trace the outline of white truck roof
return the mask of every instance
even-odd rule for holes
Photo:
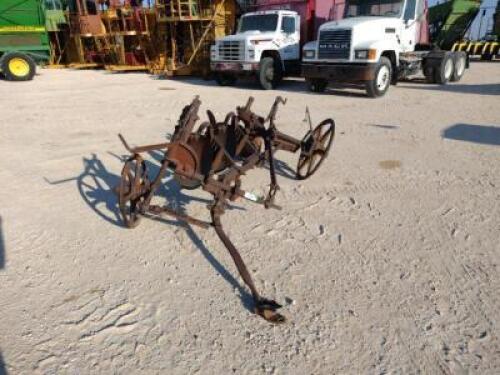
[[[298,15],[298,13],[294,11],[288,10],[267,10],[263,11],[259,11],[247,13],[246,13],[241,17],[257,15],[276,14],[292,15],[293,16]]]

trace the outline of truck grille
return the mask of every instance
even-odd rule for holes
[[[227,60],[232,61],[230,60],[236,61],[245,59],[244,52],[244,41],[220,41],[218,48],[218,52],[221,60]]]
[[[327,30],[320,32],[318,57],[321,59],[349,59],[351,43],[351,39],[352,29],[344,29],[342,30]]]

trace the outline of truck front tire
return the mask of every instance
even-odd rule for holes
[[[29,56],[25,54],[17,52],[12,52],[2,56],[0,62],[1,66],[0,67],[5,78],[10,81],[27,81],[32,80],[36,72],[36,64],[34,60]]]
[[[391,83],[393,71],[391,62],[386,56],[381,56],[379,61],[375,70],[374,79],[366,82],[366,92],[369,97],[374,98],[383,96],[387,91]]]
[[[318,93],[321,93],[325,91],[328,84],[328,80],[315,78],[313,79],[307,79],[307,84],[310,91]]]
[[[237,77],[231,74],[227,73],[218,73],[220,72],[216,73],[215,78],[216,82],[221,86],[231,86],[235,84],[237,80]]]
[[[260,66],[258,74],[259,82],[262,88],[266,90],[270,90],[275,89],[281,80],[283,75],[282,68],[280,63],[277,59],[270,57],[263,57],[260,62]]]

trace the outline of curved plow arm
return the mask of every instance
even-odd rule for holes
[[[124,138],[121,134],[117,134],[125,148],[132,154],[138,154],[138,153],[151,151],[163,149],[166,149],[173,144],[169,142],[157,144],[143,146],[135,147],[134,148],[130,147]]]

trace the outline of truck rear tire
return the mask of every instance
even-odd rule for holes
[[[36,64],[34,60],[29,56],[25,54],[18,52],[12,52],[2,56],[0,63],[2,72],[6,79],[10,81],[27,81],[32,80],[36,73]]]
[[[258,74],[259,82],[262,88],[266,90],[270,90],[275,89],[281,80],[283,75],[282,68],[280,63],[277,59],[270,57],[263,57],[260,62],[260,68]]]
[[[221,86],[232,86],[236,83],[237,79],[237,77],[231,74],[227,73],[216,73],[215,78],[216,82]]]
[[[454,67],[453,54],[451,53],[446,53],[443,57],[439,66],[434,69],[434,81],[435,83],[444,85],[450,81],[453,75],[454,71]]]
[[[328,84],[328,81],[323,79],[307,79],[306,81],[308,85],[310,91],[318,93],[321,93],[325,91]]]
[[[387,91],[391,83],[392,77],[392,65],[390,60],[386,57],[382,56],[379,61],[375,70],[375,76],[373,80],[365,82],[366,92],[369,97],[374,98],[383,96]]]
[[[453,57],[454,68],[451,76],[450,81],[455,82],[459,82],[462,77],[465,71],[467,64],[467,57],[466,53],[462,51],[457,51],[459,52],[454,52]]]

